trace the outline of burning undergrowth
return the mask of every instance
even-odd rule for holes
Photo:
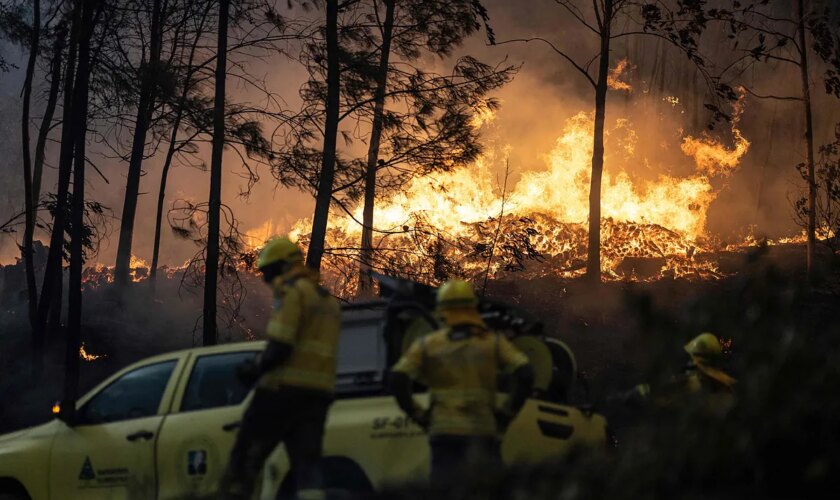
[[[550,275],[572,279],[585,273],[593,121],[590,114],[580,113],[567,120],[553,150],[545,157],[546,167],[521,172],[514,186],[508,186],[509,169],[503,182],[495,175],[498,155],[488,154],[472,165],[413,180],[396,193],[380,197],[374,213],[374,257],[372,269],[434,284],[453,276],[475,280],[504,277],[509,272],[520,272],[524,278]],[[617,119],[607,131],[607,166],[603,177],[601,234],[603,274],[606,280],[644,281],[668,278],[712,279],[721,277],[712,253],[723,248],[706,233],[707,211],[723,187],[724,179],[734,171],[750,146],[737,127],[742,108],[740,100],[735,106],[730,145],[705,134],[699,138],[681,134],[670,147],[681,152],[684,166],[654,165],[638,146],[640,140],[629,119]],[[362,211],[361,204],[353,209],[333,214],[327,238],[327,257],[323,271],[339,296],[354,296],[357,282]],[[310,220],[300,220],[290,233],[306,245]],[[633,173],[640,168],[662,172],[646,179]],[[672,173],[688,168],[693,171],[685,176]],[[265,233],[265,227],[255,231],[256,235]]]

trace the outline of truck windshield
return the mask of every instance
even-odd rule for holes
[[[99,392],[79,410],[77,418],[77,425],[87,425],[107,423],[151,416],[157,414],[160,402],[177,360],[172,360],[141,367],[126,373]]]

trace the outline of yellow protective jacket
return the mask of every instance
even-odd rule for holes
[[[442,435],[494,436],[498,431],[495,413],[495,403],[497,388],[497,376],[500,371],[512,371],[528,362],[527,357],[502,335],[489,329],[476,316],[476,320],[454,327],[445,327],[416,340],[393,367],[393,371],[400,372],[428,386],[430,391],[431,411],[430,435]]]
[[[273,281],[274,305],[267,329],[267,338],[272,341],[288,344],[293,347],[292,354],[284,363],[267,371],[258,382],[259,387],[275,390],[285,387],[293,387],[319,391],[332,394],[334,390],[340,323],[340,307],[337,300],[318,284],[317,275],[300,265]]]

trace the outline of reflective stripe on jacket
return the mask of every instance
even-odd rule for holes
[[[527,357],[513,346],[505,337],[484,327],[473,324],[441,329],[415,341],[394,367],[394,371],[401,372],[430,387],[431,419],[430,435],[466,435],[481,436],[496,435],[498,431],[495,413],[496,382],[499,371],[510,371],[529,362]]]
[[[340,325],[340,307],[337,301],[317,284],[317,277],[301,265],[288,273],[275,279],[273,283],[275,303],[267,329],[268,340],[293,345],[292,354],[286,362],[264,374],[259,381],[259,386],[274,390],[287,386],[309,389],[330,393],[334,392],[336,364]]]

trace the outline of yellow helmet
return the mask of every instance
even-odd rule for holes
[[[478,301],[472,286],[466,281],[454,279],[446,282],[437,290],[437,307],[439,311],[443,311],[453,309],[474,309],[478,306]]]
[[[271,240],[267,243],[260,253],[257,264],[260,269],[279,262],[294,263],[302,262],[303,256],[299,247],[287,237],[279,237]]]
[[[713,333],[704,332],[697,336],[684,346],[684,350],[694,359],[708,362],[716,360],[722,357],[722,350],[718,339]]]

